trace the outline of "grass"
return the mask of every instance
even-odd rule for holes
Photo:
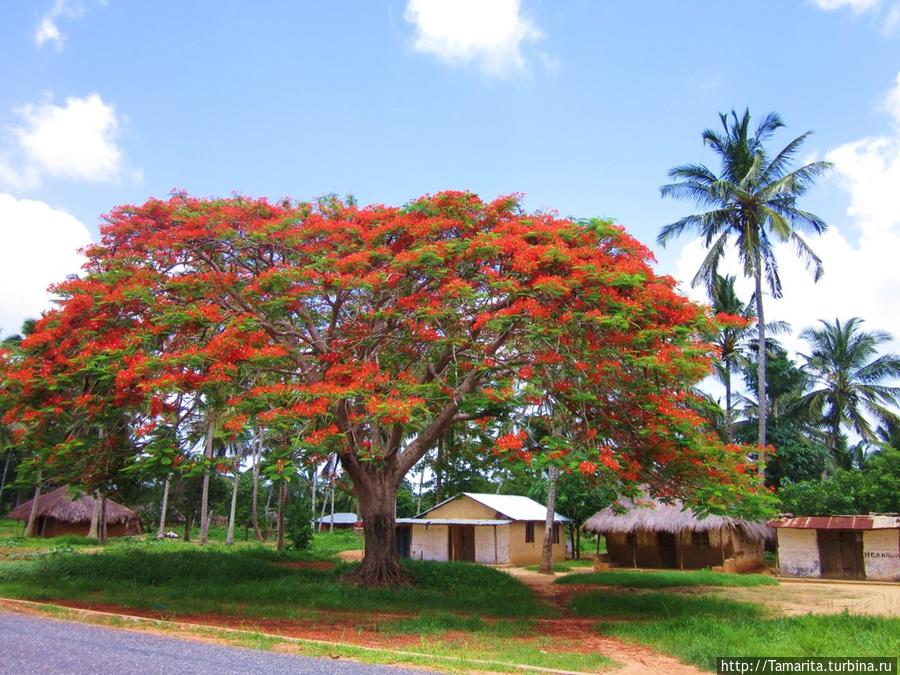
[[[592,567],[593,563],[591,559],[583,558],[579,560],[573,559],[553,563],[553,567],[554,571],[567,571],[576,568]],[[527,566],[526,569],[533,571],[538,571],[540,565],[536,564]]]
[[[752,619],[766,616],[766,611],[761,605],[736,601],[710,594],[697,594],[613,591],[596,591],[574,596],[570,601],[570,608],[576,615],[606,617],[621,619],[681,619],[693,617]]]
[[[58,599],[111,604],[163,613],[168,616],[209,613],[251,617],[302,618],[312,610],[341,610],[410,613],[434,612],[527,618],[548,614],[550,609],[538,601],[523,583],[497,570],[473,564],[406,562],[415,586],[396,589],[362,589],[349,585],[340,578],[351,566],[337,562],[331,570],[302,569],[279,566],[280,562],[310,560],[315,554],[276,551],[263,546],[226,549],[212,544],[206,548],[155,542],[146,544],[122,545],[89,556],[73,552],[0,565],[0,596],[36,600]],[[460,589],[478,589],[478,592],[460,592]]]
[[[900,653],[900,619],[844,614],[835,615],[810,615],[777,618],[713,616],[709,615],[671,617],[664,620],[644,623],[605,623],[598,626],[600,632],[641,643],[707,670],[715,671],[717,656],[768,656],[791,657],[820,656],[893,656]]]
[[[707,570],[677,571],[609,571],[570,575],[556,579],[555,584],[587,584],[607,586],[617,586],[635,588],[651,588],[703,586],[749,587],[767,585],[778,585],[778,581],[772,577],[759,574],[736,574],[718,573]]]

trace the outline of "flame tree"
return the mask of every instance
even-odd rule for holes
[[[134,352],[114,366],[116,387],[144,397],[144,415],[160,396],[188,392],[212,400],[226,430],[261,429],[295,441],[268,459],[270,474],[293,474],[298,464],[334,452],[354,484],[364,525],[365,557],[352,579],[368,585],[393,585],[407,580],[395,552],[394,508],[397,488],[405,475],[453,425],[477,424],[486,429],[514,409],[525,419],[543,418],[540,447],[526,441],[527,429],[497,435],[492,451],[518,461],[551,463],[560,468],[613,477],[625,492],[648,489],[656,495],[678,497],[705,510],[758,511],[766,502],[744,470],[745,450],[720,444],[691,410],[690,385],[709,373],[711,322],[704,310],[675,293],[673,279],[654,274],[650,252],[620,228],[601,221],[572,222],[546,214],[525,214],[513,196],[486,203],[470,193],[447,192],[421,198],[403,207],[360,207],[332,199],[311,203],[246,199],[202,200],[178,193],[168,200],[118,208],[107,216],[100,244],[89,249],[85,278],[102,283],[110,303],[140,304],[126,341]]]

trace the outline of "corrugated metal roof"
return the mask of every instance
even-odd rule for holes
[[[513,520],[526,521],[545,521],[547,516],[547,507],[525,496],[513,495],[504,495],[485,493],[463,493],[463,494]],[[555,522],[567,522],[571,520],[557,512],[553,515]]]
[[[357,514],[350,512],[335,512],[333,522],[336,524],[354,524],[359,521]],[[326,516],[318,518],[317,521],[328,525],[331,521],[331,514],[326,515]]]
[[[769,521],[768,526],[775,528],[808,529],[843,530],[858,530],[891,529],[900,528],[900,516],[886,515],[841,515],[839,516],[820,516],[784,517]]]
[[[507,525],[514,522],[510,520],[490,519],[476,519],[454,518],[449,519],[435,518],[398,518],[395,522],[402,525],[423,525],[464,525],[487,526]]]

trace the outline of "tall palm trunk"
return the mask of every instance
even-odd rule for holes
[[[101,503],[98,490],[92,494],[93,500],[92,516],[91,518],[88,535],[89,538],[99,540],[99,527],[101,512]]]
[[[199,545],[207,544],[208,538],[209,521],[208,514],[208,502],[210,475],[210,468],[207,466],[204,472],[203,478],[201,499],[200,522],[200,528],[197,541]],[[210,415],[208,422],[208,427],[205,445],[204,456],[207,462],[212,458],[213,448],[214,420]]]
[[[729,364],[726,364],[725,377],[726,415],[726,436],[728,444],[733,442],[732,398],[731,377],[731,368]]]
[[[276,531],[276,549],[281,552],[285,546],[285,536],[284,521],[287,493],[287,482],[282,478],[279,487],[278,505]]]
[[[254,532],[254,536],[258,542],[265,540],[259,528],[258,509],[259,477],[259,466],[261,458],[262,447],[262,440],[261,435],[257,438],[257,444],[253,456],[252,479],[251,516],[251,521]]]
[[[36,529],[39,510],[39,504],[41,493],[42,471],[39,467],[37,475],[32,507],[25,531],[25,537],[31,537],[36,536]]]
[[[10,462],[14,450],[8,450],[5,461],[4,466],[2,477],[0,480],[0,504],[2,504],[2,496],[4,489],[6,485],[6,479]]]
[[[171,473],[167,475],[164,484],[164,489],[161,503],[160,512],[159,524],[156,536],[157,539],[163,539],[165,536],[165,530],[167,510],[170,485],[172,475]]]
[[[539,569],[539,573],[549,574],[553,574],[553,559],[552,561],[553,534],[555,523],[555,508],[559,470],[556,465],[550,465],[548,471],[549,491],[548,489],[547,508],[542,553],[542,557]]]
[[[763,308],[762,267],[761,253],[757,247],[755,255],[754,275],[755,283],[758,330],[758,363],[757,367],[758,393],[758,471],[764,480],[766,465],[766,423],[767,409],[766,386],[766,347],[765,322]]]
[[[107,507],[108,501],[106,489],[101,490],[101,505],[100,510],[99,533],[98,540],[100,545],[106,545],[108,537],[107,528]]]
[[[239,470],[241,461],[243,457],[242,444],[236,446],[235,458],[234,475],[227,532],[225,542],[226,546],[234,544],[234,535],[236,512],[240,474]]]

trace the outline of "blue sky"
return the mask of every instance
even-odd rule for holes
[[[834,158],[838,167],[804,202],[834,226],[828,237],[818,242],[830,282],[816,287],[786,259],[786,299],[773,305],[775,318],[790,319],[798,330],[819,317],[863,315],[871,325],[900,334],[900,275],[891,263],[900,249],[900,8],[899,0],[782,0],[619,3],[535,0],[399,0],[388,2],[125,2],[121,0],[37,0],[6,2],[0,33],[0,292],[0,326],[5,334],[46,303],[46,283],[78,266],[72,248],[95,233],[99,215],[116,205],[166,195],[175,187],[200,195],[245,194],[310,198],[327,193],[352,193],[362,202],[398,203],[441,189],[470,189],[487,198],[512,192],[524,193],[526,206],[575,216],[610,215],[648,244],[661,226],[693,210],[693,204],[661,201],[658,190],[671,166],[692,161],[715,162],[699,141],[702,129],[717,124],[717,112],[748,106],[755,115],[778,110],[789,126],[776,143],[815,129],[804,158]],[[685,278],[698,264],[699,248],[686,239],[658,252],[661,270]]]

